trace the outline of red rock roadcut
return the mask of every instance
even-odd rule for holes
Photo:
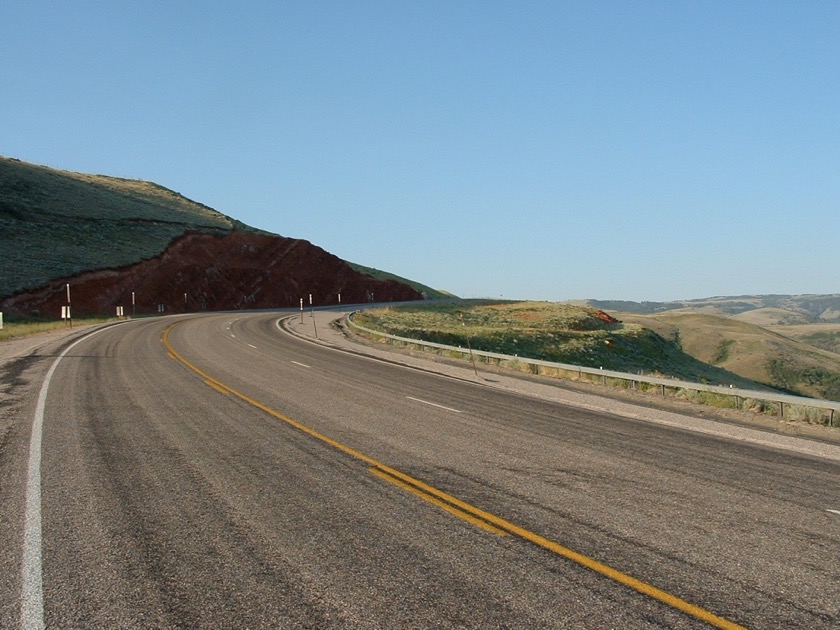
[[[168,313],[201,311],[295,307],[303,297],[308,307],[310,293],[315,306],[336,304],[351,303],[406,301],[423,299],[422,294],[406,284],[392,280],[377,280],[356,271],[343,260],[304,240],[272,235],[235,233],[223,236],[189,233],[174,241],[159,257],[121,268],[85,272],[69,278],[57,279],[36,290],[9,296],[0,303],[0,310],[22,316],[61,314],[61,306],[67,305],[66,284],[70,282],[72,313],[74,317],[85,315],[114,315],[117,306],[123,306],[125,315],[155,313],[162,307]]]

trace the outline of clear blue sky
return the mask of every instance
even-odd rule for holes
[[[0,4],[0,154],[59,168],[155,181],[253,226],[312,242],[345,259],[386,270],[467,297],[562,300],[579,298],[665,300],[759,293],[840,293],[840,1],[806,1],[470,2],[457,0],[410,2],[199,2],[3,0]]]

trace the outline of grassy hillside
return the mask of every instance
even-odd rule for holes
[[[744,312],[733,316],[733,319],[758,326],[766,327],[783,324],[784,325],[801,325],[810,323],[815,318],[811,315],[798,311],[793,311],[781,308],[769,307],[763,307],[757,309]]]
[[[840,325],[824,325],[828,329],[803,329],[797,326],[769,329],[734,318],[700,313],[678,313],[674,312],[647,316],[623,313],[617,315],[622,319],[650,329],[667,338],[678,339],[681,347],[686,353],[705,363],[719,367],[748,379],[796,394],[840,400],[840,355],[830,351],[840,343]],[[810,336],[811,341],[818,339],[825,343],[820,347],[805,342]],[[798,329],[803,331],[798,340],[791,331]]]
[[[823,324],[781,325],[768,326],[768,330],[800,342],[840,355],[840,324],[823,323]]]
[[[500,303],[469,300],[455,303],[431,305],[421,304],[365,311],[356,315],[356,321],[364,326],[401,336],[458,346],[524,357],[627,372],[664,375],[690,381],[729,384],[752,389],[761,388],[758,384],[720,366],[707,364],[683,351],[675,328],[657,332],[636,323],[611,322],[605,315],[594,309],[566,304],[538,302],[514,302]]]
[[[0,157],[0,248],[4,253],[4,272],[0,277],[0,297],[42,285],[52,278],[68,276],[85,270],[123,266],[159,255],[175,238],[190,230],[222,234],[237,230],[256,231],[212,209],[185,198],[177,193],[150,182],[68,172]]]

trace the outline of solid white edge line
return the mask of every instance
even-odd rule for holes
[[[406,396],[406,399],[412,400],[421,403],[456,413],[462,413],[462,411],[431,402],[409,396]]]
[[[43,424],[47,396],[51,380],[60,362],[77,344],[104,329],[98,329],[78,339],[65,349],[54,362],[47,373],[38,396],[30,441],[30,449],[27,473],[22,556],[21,613],[21,627],[25,630],[42,630],[45,626],[43,596],[42,536],[41,511],[41,463]]]

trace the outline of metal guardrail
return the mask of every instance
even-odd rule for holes
[[[540,367],[599,377],[606,383],[606,378],[627,381],[634,385],[643,383],[660,387],[664,396],[666,388],[706,392],[743,399],[750,399],[771,402],[779,405],[779,414],[783,418],[785,405],[791,405],[819,409],[828,411],[828,426],[834,426],[834,416],[836,411],[840,411],[840,402],[782,394],[770,391],[749,390],[720,385],[711,385],[607,370],[508,355],[453,346],[392,335],[364,327],[354,322],[351,313],[347,316],[348,323],[354,328],[373,335],[408,344],[462,354],[466,357],[476,356]]]

